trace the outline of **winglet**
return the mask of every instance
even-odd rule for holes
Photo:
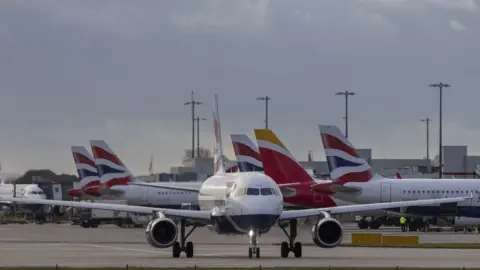
[[[214,174],[225,174],[225,168],[223,162],[223,155],[222,142],[220,122],[218,106],[218,99],[217,94],[214,95],[213,122],[213,126],[215,139],[214,158]]]

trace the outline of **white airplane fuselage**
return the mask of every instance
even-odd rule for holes
[[[198,197],[196,192],[185,191],[165,189],[131,185],[120,185],[111,187],[112,190],[118,190],[124,192],[112,196],[113,199],[124,200],[130,205],[145,206],[174,209],[178,209],[184,203],[190,203],[198,206]],[[200,186],[201,183],[193,183],[189,185],[185,185],[181,182],[182,186]]]
[[[357,188],[361,191],[354,193],[335,193],[332,197],[353,203],[362,204],[380,202],[388,202],[414,200],[443,198],[473,195],[473,199],[464,201],[452,209],[443,208],[438,205],[426,206],[414,206],[404,209],[405,213],[426,216],[457,216],[473,218],[480,218],[480,181],[477,179],[404,179],[400,180],[396,179],[379,178],[366,182],[349,182],[343,186]],[[395,212],[400,212],[400,209],[390,209]]]

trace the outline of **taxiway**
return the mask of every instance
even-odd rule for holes
[[[259,240],[261,251],[261,259],[251,259],[247,258],[248,236],[218,236],[202,228],[193,233],[191,239],[195,244],[195,254],[193,258],[171,258],[171,249],[154,249],[146,243],[144,229],[122,229],[115,226],[104,226],[86,229],[77,226],[48,224],[42,225],[27,224],[23,225],[0,225],[0,265],[6,266],[70,266],[146,266],[168,267],[197,266],[325,266],[389,266],[456,267],[480,267],[479,250],[441,250],[442,256],[439,256],[439,250],[431,249],[345,248],[324,249],[313,246],[305,246],[301,260],[291,257],[284,259],[280,258],[279,246],[271,245],[285,240],[283,233],[276,227],[267,235],[262,236]],[[430,233],[421,235],[423,243],[427,237],[439,242],[480,242],[480,235],[457,233]],[[311,244],[310,229],[305,227],[299,231],[298,241]],[[387,228],[379,231],[384,233],[399,234],[398,228]],[[357,229],[346,226],[345,242],[349,242],[349,234]]]

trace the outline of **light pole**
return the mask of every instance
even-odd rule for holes
[[[431,121],[431,119],[427,117],[428,118],[421,119],[421,122],[426,123],[426,152],[427,166],[427,170],[430,174],[431,169],[431,165],[429,153],[429,124]]]
[[[200,120],[204,121],[208,119],[204,118],[197,117],[195,118],[197,125],[197,157],[200,157]]]
[[[195,106],[203,104],[202,102],[195,101],[194,96],[194,91],[191,91],[191,101],[184,103],[184,105],[191,105],[192,121],[192,152],[191,154],[192,160],[195,156]]]
[[[439,88],[439,178],[443,177],[443,155],[442,138],[442,93],[443,88],[447,88],[451,86],[449,84],[445,84],[440,82],[441,83],[430,84],[429,87],[432,87]]]
[[[355,92],[343,91],[345,92],[338,92],[334,95],[340,95],[338,96],[344,95],[345,97],[345,118],[344,116],[345,122],[345,137],[349,138],[348,137],[348,96],[352,96],[355,95]]]
[[[260,100],[265,101],[265,128],[268,129],[268,103],[270,99],[271,101],[271,97],[267,96],[263,96],[265,97],[258,97],[257,100]]]

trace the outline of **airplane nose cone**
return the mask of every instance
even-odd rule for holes
[[[246,201],[245,200],[241,211],[241,215],[232,216],[233,221],[240,227],[245,230],[252,230],[267,231],[273,226],[274,226],[280,214],[281,210],[283,206],[281,202],[277,203],[274,199],[272,200],[261,201],[257,200]]]

